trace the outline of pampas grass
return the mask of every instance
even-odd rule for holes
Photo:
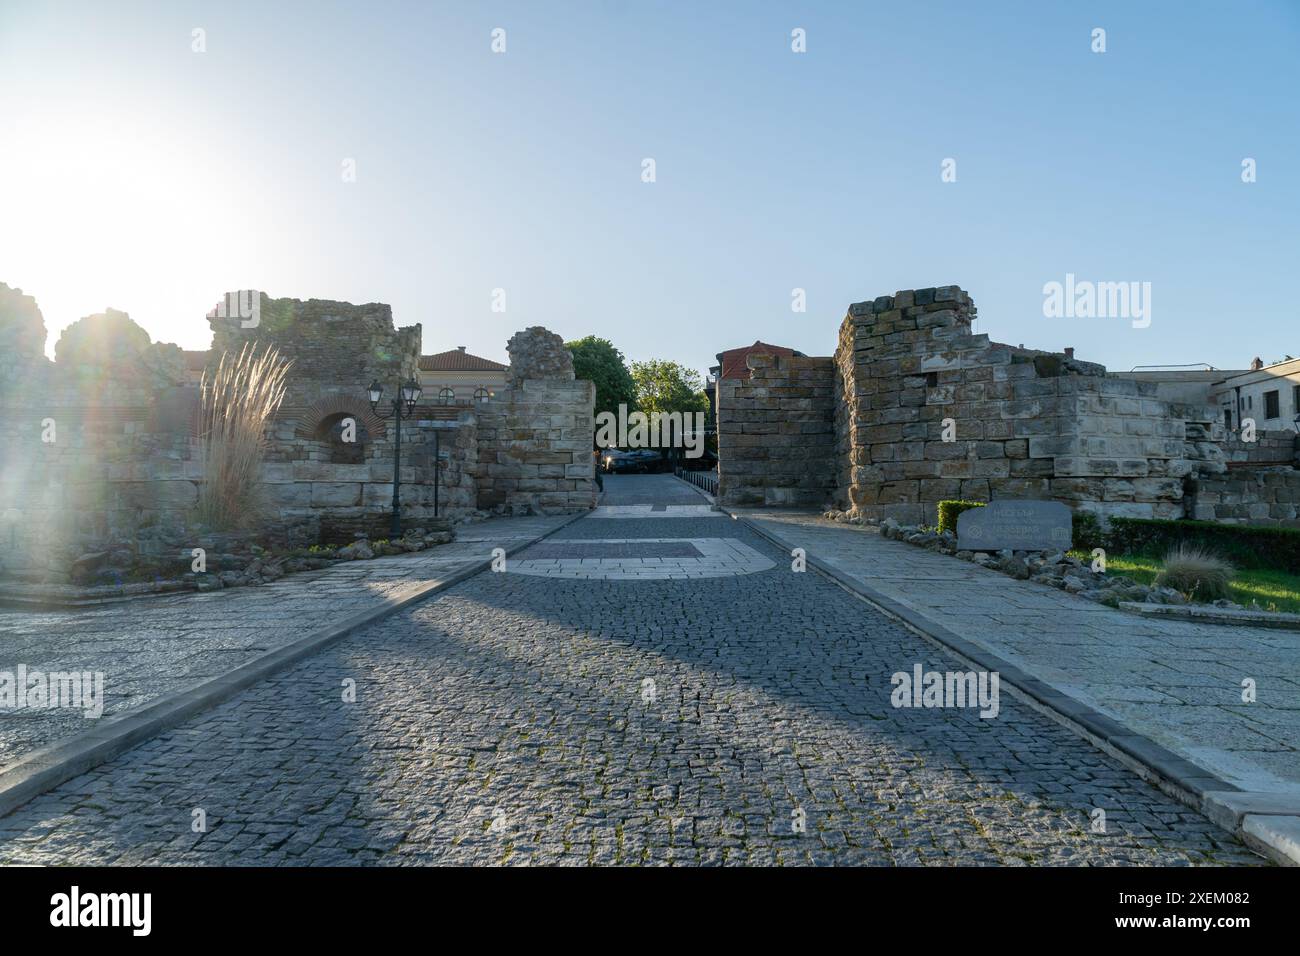
[[[264,491],[261,480],[261,466],[266,444],[266,428],[284,400],[289,362],[270,346],[260,353],[250,342],[236,355],[224,352],[214,372],[205,372],[201,385],[200,418],[204,480],[199,495],[196,514],[201,522],[215,528],[232,529],[256,523],[264,509]]]
[[[1154,582],[1159,586],[1171,587],[1199,601],[1208,602],[1229,597],[1229,585],[1235,572],[1233,566],[1222,558],[1194,545],[1183,544],[1168,553],[1164,561],[1164,566]]]

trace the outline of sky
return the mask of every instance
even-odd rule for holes
[[[36,297],[49,330],[48,353],[67,324],[108,307],[126,311],[156,339],[199,350],[211,343],[205,314],[227,290],[391,304],[397,325],[422,324],[425,353],[457,347],[504,362],[510,333],[539,323],[571,339],[594,333],[612,340],[630,360],[668,358],[704,372],[719,351],[760,340],[828,356],[848,304],[903,289],[959,284],[980,308],[976,329],[997,341],[1075,353],[1113,369],[1198,362],[1231,369],[1300,352],[1300,2],[681,2],[53,3],[0,0],[0,280]],[[1081,281],[1150,283],[1150,321],[1044,314],[1045,284]],[[1242,182],[1245,159],[1254,160],[1255,182]],[[803,290],[807,311],[793,311],[794,290]],[[496,29],[504,30],[505,52],[492,51]]]

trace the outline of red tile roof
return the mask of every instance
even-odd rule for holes
[[[422,355],[419,360],[419,369],[427,371],[505,371],[508,366],[467,352],[462,347],[431,355]]]
[[[726,350],[717,355],[721,366],[719,379],[738,379],[747,380],[751,375],[746,363],[746,358],[750,353],[781,355],[795,355],[799,353],[789,348],[756,341],[753,345]]]

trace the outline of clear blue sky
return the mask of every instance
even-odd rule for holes
[[[1300,352],[1300,2],[678,3],[34,3],[0,1],[0,280],[38,297],[52,333],[105,305],[129,311],[155,338],[201,349],[210,341],[203,315],[225,289],[258,288],[273,295],[390,302],[399,324],[423,323],[426,352],[458,346],[501,360],[511,331],[539,323],[570,337],[608,336],[631,360],[662,356],[705,370],[717,351],[761,339],[828,355],[848,303],[906,288],[955,283],[969,290],[981,310],[977,329],[1009,343],[1064,348],[1117,369],[1148,363],[1208,362],[1223,368]],[[1085,280],[1152,282],[1152,323],[1043,317],[1043,285],[1070,272]],[[807,289],[808,312],[790,312],[793,287]],[[1241,183],[1242,158],[1257,159],[1258,182]],[[791,53],[790,31],[806,29],[808,53]],[[940,182],[940,162],[957,159],[957,183]],[[507,53],[490,52],[490,31],[506,29]],[[655,158],[658,182],[641,183],[642,158]],[[1091,52],[1092,28],[1107,30],[1107,53]],[[507,313],[491,312],[491,291],[505,288]],[[193,28],[205,29],[207,53],[191,52]],[[342,182],[343,159],[356,159],[357,182]]]

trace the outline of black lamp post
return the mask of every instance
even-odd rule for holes
[[[389,400],[391,407],[391,414],[396,424],[391,531],[391,536],[394,540],[401,536],[399,491],[400,483],[401,420],[412,416],[416,405],[422,393],[419,383],[413,377],[399,386],[397,396]],[[370,385],[367,390],[372,409],[381,419],[389,417],[378,411],[383,391],[382,387],[376,379]]]

